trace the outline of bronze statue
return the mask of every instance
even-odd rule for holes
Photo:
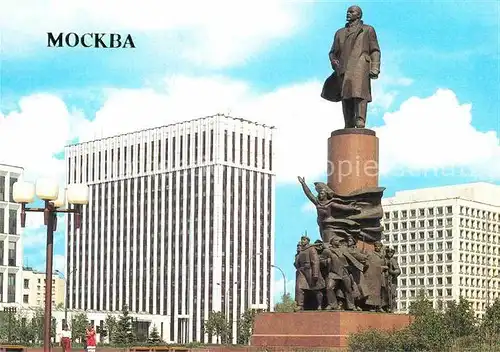
[[[299,176],[298,179],[301,184],[305,194],[312,203],[316,206],[317,214],[317,220],[321,237],[324,243],[329,243],[331,238],[335,238],[340,239],[341,229],[350,226],[356,225],[355,221],[347,219],[347,216],[354,213],[359,213],[359,208],[354,205],[354,202],[344,200],[334,196],[333,192],[325,183],[319,182],[315,182],[315,188],[318,194],[317,196],[314,196],[306,183],[304,178]]]
[[[365,270],[364,277],[367,289],[366,301],[364,302],[368,309],[372,311],[382,311],[382,298],[381,300],[382,291],[385,287],[384,272],[387,268],[385,260],[385,256],[382,250],[382,245],[379,241],[374,244],[374,251],[369,253],[367,261],[367,269]]]
[[[353,293],[355,300],[356,309],[361,311],[368,291],[365,281],[364,276],[364,272],[367,268],[368,255],[360,250],[357,246],[356,240],[351,236],[349,236],[345,245],[347,247],[347,251],[356,259],[357,259],[359,263],[363,264],[363,268],[350,264],[348,268],[352,278],[353,284]]]
[[[338,298],[343,298],[344,303],[343,308],[346,310],[355,310],[353,291],[353,284],[351,276],[348,269],[350,262],[363,268],[361,264],[341,247],[340,242],[334,238],[331,238],[329,252],[332,265],[331,270],[332,274],[330,277],[330,290],[327,291],[329,305],[331,309],[338,309]]]
[[[393,248],[387,248],[385,252],[385,258],[387,269],[384,273],[385,275],[385,288],[383,292],[383,309],[387,312],[392,312],[397,308],[397,304],[396,300],[397,296],[397,279],[401,273],[401,269],[400,268],[396,257],[394,257],[395,251]]]
[[[380,71],[380,50],[375,30],[372,26],[364,24],[362,20],[362,9],[358,6],[352,6],[348,8],[346,18],[347,24],[335,33],[334,40],[329,55],[330,62],[334,72],[325,82],[321,96],[326,99],[335,102],[342,101],[342,105],[345,123],[345,128],[365,128],[368,103],[372,101],[371,88],[371,79],[377,79]]]
[[[325,283],[320,271],[320,261],[316,247],[314,245],[310,245],[310,239],[306,236],[302,236],[300,251],[296,254],[294,265],[297,271],[296,274],[296,295],[295,299],[299,310],[304,310],[304,300],[306,291],[310,291],[316,297],[315,307],[321,309],[322,299],[323,301],[322,291],[325,287]]]

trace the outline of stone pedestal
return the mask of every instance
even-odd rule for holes
[[[403,329],[411,323],[412,317],[408,315],[383,313],[339,311],[304,311],[291,313],[279,313],[269,312],[259,313],[255,318],[253,334],[251,338],[251,346],[274,347],[280,346],[285,347],[346,347],[349,334],[372,329],[390,331]]]
[[[328,141],[328,186],[336,193],[340,195],[346,195],[363,188],[378,187],[378,176],[379,146],[378,139],[374,131],[367,129],[352,128],[333,131]]]

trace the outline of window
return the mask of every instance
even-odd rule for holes
[[[11,242],[13,241],[9,242],[8,261],[8,266],[16,266],[16,259],[17,255],[16,250],[16,242]]]
[[[9,212],[9,234],[17,234],[17,211],[12,209],[10,209]]]
[[[5,216],[5,209],[1,207],[0,208],[0,233],[4,233],[5,229],[5,224],[4,220]]]
[[[28,294],[24,294],[23,297],[23,303],[28,303],[29,299]]]
[[[24,289],[29,289],[29,281],[28,279],[24,279]]]
[[[11,303],[15,302],[15,298],[16,292],[15,287],[16,289],[16,274],[8,274],[7,293],[7,303]]]
[[[0,201],[5,201],[5,183],[6,179],[5,176],[0,176]],[[0,232],[2,232],[1,230]]]
[[[13,188],[14,182],[15,184],[17,182],[17,178],[11,177],[10,180],[10,189],[9,200],[10,202],[14,202],[13,195]]]

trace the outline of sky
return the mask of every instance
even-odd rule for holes
[[[314,210],[297,183],[297,176],[304,176],[308,183],[326,180],[326,145],[330,132],[343,126],[341,107],[320,98],[323,81],[332,73],[328,56],[335,31],[344,25],[346,9],[353,3],[340,1],[275,1],[271,0],[229,1],[85,1],[26,0],[3,2],[0,17],[1,48],[0,67],[0,162],[24,167],[26,181],[50,176],[64,183],[64,146],[68,144],[220,113],[276,126],[276,219],[275,264],[285,271],[288,292],[294,292],[294,256],[296,243],[305,230],[313,240],[319,237]],[[380,141],[380,186],[386,187],[385,197],[401,190],[482,181],[500,184],[500,1],[367,1],[356,3],[363,8],[363,21],[375,28],[381,49],[381,74],[372,84],[374,101],[369,105],[367,127],[375,130]],[[114,33],[132,36],[136,48],[122,49],[47,47],[47,33]],[[29,214],[27,227],[24,231],[24,264],[44,270],[45,260],[45,230],[41,214]],[[55,268],[64,271],[64,220],[61,216],[55,239]],[[284,292],[280,272],[275,272],[275,301]]]

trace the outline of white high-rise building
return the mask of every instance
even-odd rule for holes
[[[0,164],[0,309],[8,307],[20,307],[23,297],[22,287],[23,250],[20,221],[20,204],[15,203],[12,197],[13,184],[23,175],[23,168],[4,164]]]
[[[420,290],[424,290],[428,298],[432,300],[436,309],[448,301],[457,300],[461,296],[470,300],[478,318],[483,315],[487,306],[500,296],[500,186],[487,183],[472,183],[468,184],[396,192],[395,196],[383,200],[385,235],[385,244],[395,247],[402,272],[398,282],[398,309],[403,312],[407,312],[411,302],[418,296]]]
[[[68,217],[67,244],[68,301],[70,309],[117,311],[128,305],[129,311],[151,313],[164,340],[175,342],[206,341],[202,328],[211,311],[223,311],[232,322],[234,340],[237,334],[237,319],[248,307],[272,307],[273,264],[274,260],[275,176],[273,169],[273,127],[220,115],[193,120],[74,145],[66,147],[67,183],[82,182],[90,186],[90,204],[84,207],[81,230],[74,231],[72,217]]]

